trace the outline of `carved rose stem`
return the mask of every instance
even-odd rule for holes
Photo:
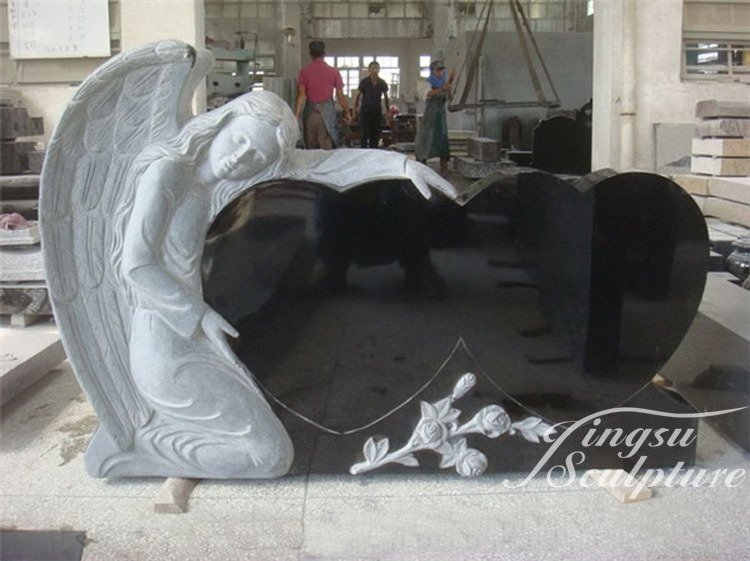
[[[519,431],[526,440],[539,443],[539,437],[554,430],[538,417],[528,417],[518,422],[512,422],[502,406],[494,404],[486,406],[477,412],[471,420],[459,426],[457,420],[462,411],[452,407],[453,403],[468,393],[476,383],[476,375],[466,372],[457,382],[451,395],[432,403],[421,401],[421,417],[406,445],[395,451],[388,453],[390,443],[388,437],[377,441],[372,436],[366,441],[363,450],[365,461],[352,465],[350,473],[357,474],[373,470],[390,463],[396,463],[410,467],[420,466],[414,452],[430,450],[442,455],[439,468],[455,467],[459,475],[471,477],[481,475],[487,467],[487,458],[481,451],[468,447],[466,438],[459,438],[469,434],[480,434],[493,439],[507,432],[512,435]]]

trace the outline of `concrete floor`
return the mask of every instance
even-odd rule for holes
[[[517,489],[505,488],[503,474],[466,479],[453,475],[393,475],[339,476],[302,474],[273,481],[203,481],[193,490],[187,514],[155,514],[153,504],[164,480],[98,480],[87,477],[83,467],[83,451],[98,422],[66,362],[3,407],[0,459],[1,528],[6,529],[86,531],[83,560],[437,560],[444,559],[521,560],[736,560],[750,558],[747,506],[750,502],[750,480],[735,487],[655,487],[652,499],[623,505],[604,490],[573,485],[555,489],[542,476]],[[704,424],[700,428],[697,464],[708,469],[729,468],[750,469],[750,457]]]

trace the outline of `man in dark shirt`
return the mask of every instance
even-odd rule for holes
[[[378,76],[380,65],[374,61],[368,65],[369,76],[360,82],[354,104],[354,119],[359,118],[361,142],[361,148],[377,148],[379,144],[383,116],[381,102],[381,97],[385,97],[386,117],[386,124],[390,125],[390,115],[389,111],[390,103],[388,95],[388,84]]]

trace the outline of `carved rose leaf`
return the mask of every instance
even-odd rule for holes
[[[537,417],[529,417],[513,424],[511,428],[517,429],[526,440],[531,442],[538,443],[540,442],[540,437],[545,435],[550,431],[554,434],[554,429],[549,425]]]
[[[467,440],[464,438],[457,441],[451,445],[449,450],[444,450],[441,461],[439,465],[440,468],[446,468],[454,466],[459,456],[464,453],[467,447]]]
[[[389,438],[382,438],[376,445],[377,452],[376,457],[376,461],[380,461],[387,455],[389,448]]]
[[[438,413],[438,417],[442,420],[444,416],[448,414],[451,409],[451,400],[448,398],[444,398],[432,404],[436,409]]]
[[[365,459],[369,463],[375,463],[377,455],[377,447],[375,443],[375,439],[371,436],[365,443],[363,449]]]
[[[421,409],[421,413],[423,420],[437,420],[439,416],[437,408],[431,404],[422,400],[420,403]]]

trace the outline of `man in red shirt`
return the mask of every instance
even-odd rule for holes
[[[296,112],[297,118],[303,117],[304,140],[307,148],[333,149],[339,144],[339,132],[336,120],[335,106],[332,99],[334,90],[337,99],[343,111],[344,122],[349,124],[350,120],[348,104],[343,92],[343,83],[339,72],[324,61],[325,45],[322,41],[312,41],[309,45],[309,51],[312,61],[299,72],[298,78]]]

